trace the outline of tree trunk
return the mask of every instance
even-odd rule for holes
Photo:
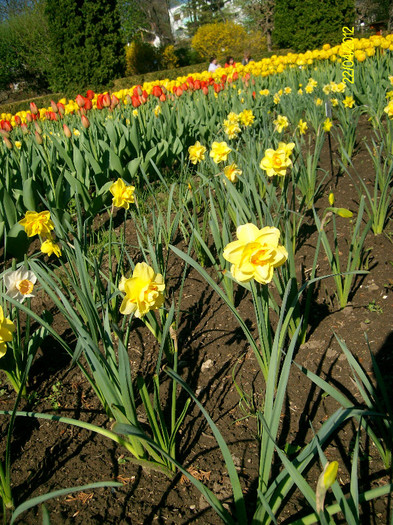
[[[272,51],[272,32],[269,28],[266,32],[266,39],[267,47],[267,51],[270,52]]]

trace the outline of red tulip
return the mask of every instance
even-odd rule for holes
[[[111,109],[114,109],[119,103],[119,99],[113,94],[111,98]]]
[[[97,109],[102,110],[104,106],[103,105],[103,94],[99,94],[101,95],[98,95],[97,100]]]
[[[87,129],[89,128],[90,124],[90,123],[88,119],[85,115],[82,115],[81,117],[81,121],[84,128]]]
[[[133,107],[136,108],[140,106],[141,104],[140,97],[136,95],[137,96],[133,95],[131,98]]]
[[[141,96],[142,94],[142,89],[140,85],[136,86],[135,86],[133,90],[133,95],[136,96]]]
[[[166,100],[166,95],[163,93],[159,98],[159,99],[161,102],[165,102]]]
[[[155,95],[158,99],[163,93],[162,90],[160,86],[156,85],[157,86],[153,86],[152,93],[154,97]]]
[[[3,140],[6,146],[9,150],[11,150],[13,146],[11,142],[7,137],[3,137]]]
[[[52,111],[56,113],[58,112],[58,108],[56,103],[52,100],[51,99],[51,103]]]
[[[87,99],[91,100],[93,99],[95,95],[94,90],[93,92],[90,88],[88,91],[87,89],[86,98],[89,98]]]
[[[201,89],[201,81],[197,79],[197,80],[194,81],[194,89],[197,90]]]
[[[219,93],[222,89],[221,85],[216,83],[213,84],[215,85],[213,85],[215,93]]]
[[[33,119],[31,113],[27,113],[26,116],[27,123],[28,121],[29,123],[32,122]]]
[[[102,102],[104,107],[109,107],[111,104],[111,99],[109,93],[105,93],[103,96]]]
[[[84,108],[85,110],[89,110],[92,109],[92,102],[89,98],[85,98],[85,103]]]
[[[175,88],[175,95],[179,97],[183,94],[183,90],[182,88],[178,86],[178,87]]]
[[[85,103],[85,99],[82,95],[78,94],[75,100],[76,100],[76,102],[79,107],[80,108],[84,107]]]
[[[38,145],[42,145],[43,141],[41,134],[36,131],[35,132],[35,139]]]
[[[57,113],[56,113],[52,111],[51,113],[50,111],[50,120],[54,121],[58,121],[58,118]]]
[[[236,71],[234,72],[232,77],[233,81],[236,81],[238,78],[238,72]]]
[[[38,114],[38,110],[37,106],[34,102],[30,102],[30,110],[33,115],[37,115]]]
[[[69,139],[73,136],[72,135],[71,131],[67,125],[65,124],[63,124],[63,128],[65,136]]]
[[[21,125],[21,118],[17,115],[15,115],[15,122],[18,126]]]
[[[8,120],[1,120],[0,123],[0,128],[5,131],[7,132],[11,132],[13,128],[11,124]]]
[[[209,90],[208,91],[208,87],[204,86],[203,88],[202,86],[202,91],[204,95],[207,95]]]

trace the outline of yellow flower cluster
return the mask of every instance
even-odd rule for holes
[[[295,67],[301,67],[314,64],[321,61],[341,62],[348,48],[342,44],[331,47],[329,44],[325,44],[322,49],[309,50],[304,53],[289,53],[285,55],[274,55],[256,62],[252,61],[245,66],[237,64],[235,68],[226,69],[220,68],[213,72],[194,73],[192,76],[194,80],[207,81],[211,78],[220,83],[224,72],[230,82],[236,79],[235,75],[242,77],[246,75],[260,76],[264,77],[283,72],[286,68]],[[375,55],[376,49],[388,50],[393,51],[393,33],[385,37],[376,35],[366,38],[353,38],[354,57],[358,62],[362,62],[366,59]],[[165,79],[158,81],[146,82],[140,87],[150,95],[154,87],[158,84],[168,92],[173,93],[174,89],[182,86],[187,80],[187,76],[182,76],[174,80]],[[112,94],[124,104],[130,103],[127,95],[132,96],[135,85],[127,89],[122,89]],[[21,111],[15,115],[4,113],[0,115],[1,119],[8,120],[14,125],[16,116],[20,117],[22,122],[26,122],[28,111]],[[66,115],[79,110],[76,101],[63,98],[59,101],[64,105]],[[38,109],[39,118],[44,120],[47,112],[53,109],[50,107]],[[311,93],[315,86],[312,81],[305,88],[306,93]],[[92,107],[97,108],[97,93],[92,100]],[[289,93],[291,88],[287,87],[283,89],[283,93]],[[275,102],[279,101],[280,95],[276,93]],[[266,96],[266,89],[259,93]],[[345,83],[341,89],[345,90]],[[335,92],[332,86],[331,91]]]
[[[28,237],[39,235],[44,241],[41,245],[41,252],[46,254],[49,256],[54,253],[59,258],[61,254],[61,249],[57,244],[53,242],[51,232],[54,228],[54,225],[51,219],[49,211],[44,211],[39,213],[34,211],[27,211],[24,218],[18,222],[22,226],[23,226]]]

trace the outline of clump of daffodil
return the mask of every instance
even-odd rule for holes
[[[4,317],[3,309],[0,305],[0,358],[4,356],[6,352],[7,348],[6,343],[12,341],[12,334],[15,330],[15,326],[13,322],[9,319]]]
[[[343,105],[348,108],[352,108],[354,106],[355,102],[353,97],[351,96],[346,96],[344,100],[343,101]]]
[[[279,244],[280,233],[277,228],[268,226],[260,229],[254,224],[249,223],[238,227],[236,233],[238,240],[230,243],[224,248],[223,257],[232,264],[231,269],[232,276],[239,282],[248,282],[253,279],[262,284],[267,284],[272,280],[274,269],[284,264],[288,257],[287,251],[283,246]]]
[[[34,297],[33,291],[37,278],[33,272],[22,268],[19,268],[18,270],[7,273],[4,277],[4,283],[6,287],[7,291],[6,292],[8,296],[22,303],[25,299],[30,297]]]
[[[284,129],[285,129],[288,127],[289,123],[288,119],[286,116],[278,115],[276,120],[273,121],[273,124],[275,124],[275,131],[279,132],[277,133],[282,133]]]
[[[120,309],[120,313],[127,315],[134,313],[135,317],[142,318],[148,311],[160,308],[164,302],[164,297],[165,283],[161,274],[156,274],[152,268],[144,262],[136,264],[131,278],[126,278],[123,276],[119,284],[119,290],[125,293]]]
[[[224,124],[224,131],[226,135],[227,135],[229,139],[233,139],[237,137],[238,133],[240,133],[241,130],[239,125],[237,121],[235,122],[230,122],[230,121],[226,119],[223,124]]]
[[[300,134],[303,135],[305,134],[308,128],[307,122],[306,122],[301,119],[300,118],[297,128],[298,129]]]
[[[236,183],[238,180],[238,176],[242,175],[242,170],[238,169],[238,166],[234,163],[233,163],[223,168],[225,169],[223,171],[227,179],[229,179],[232,183]]]
[[[134,195],[135,187],[130,185],[126,185],[123,180],[120,178],[110,186],[109,190],[113,197],[113,206],[117,207],[121,207],[125,209],[129,209],[129,204],[135,202]]]
[[[54,225],[51,219],[49,211],[43,211],[39,213],[34,211],[27,211],[24,218],[18,223],[23,226],[28,237],[31,237],[35,235],[46,235],[50,233],[50,231],[54,229]]]
[[[238,115],[240,121],[243,126],[248,127],[252,125],[254,121],[255,117],[252,111],[253,110],[249,110],[245,109]]]
[[[205,157],[206,147],[202,145],[198,140],[196,143],[188,148],[190,162],[195,165],[196,164],[201,161],[205,159]]]
[[[212,145],[211,150],[209,154],[213,161],[217,164],[223,161],[226,161],[230,152],[232,151],[230,147],[228,146],[226,142],[213,142]]]
[[[161,113],[161,107],[160,105],[156,105],[156,107],[154,109],[154,113],[157,118]]]
[[[330,118],[326,118],[323,124],[323,130],[326,132],[330,132],[331,128],[333,124]]]
[[[276,150],[268,149],[265,151],[265,155],[260,164],[261,168],[266,171],[268,176],[271,177],[275,175],[285,176],[287,168],[292,167],[292,162],[290,158],[289,158],[295,145],[294,143],[287,144],[280,142]]]

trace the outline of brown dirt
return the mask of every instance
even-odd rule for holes
[[[79,429],[48,421],[19,418],[16,424],[12,449],[13,468],[12,475],[13,492],[16,503],[53,490],[105,480],[120,480],[124,485],[118,489],[102,489],[52,500],[47,503],[52,524],[185,524],[189,523],[220,524],[220,520],[192,485],[182,482],[180,475],[171,480],[155,472],[149,472],[132,463],[118,461],[126,455],[124,450],[102,437]],[[183,314],[178,336],[183,377],[199,397],[223,435],[231,450],[247,497],[251,517],[256,497],[255,484],[258,471],[258,447],[255,418],[244,418],[231,376],[233,367],[237,363],[237,381],[250,393],[263,391],[263,382],[251,351],[231,313],[195,271],[191,270],[186,281],[182,306]],[[349,306],[340,310],[334,298],[333,279],[324,280],[320,286],[312,310],[309,339],[297,352],[295,361],[354,394],[349,367],[333,334],[343,337],[348,347],[367,370],[371,370],[369,354],[364,335],[366,331],[373,352],[390,386],[392,375],[392,325],[390,313],[393,309],[392,252],[393,227],[390,220],[384,235],[376,237],[370,232],[366,240],[370,273],[359,279]],[[30,392],[36,393],[33,409],[77,417],[109,428],[110,424],[78,368],[68,368],[69,358],[49,339],[40,352],[31,372]],[[182,427],[178,445],[178,460],[196,471],[221,500],[231,504],[230,484],[220,451],[210,429],[197,409],[192,408]],[[294,366],[291,374],[279,442],[282,447],[287,443],[300,446],[308,442],[312,434],[310,424],[316,432],[321,425],[338,407],[332,399],[324,397]],[[348,490],[351,447],[356,431],[353,424],[347,424],[326,450],[327,458],[340,461],[339,481]],[[147,374],[154,368],[157,347],[143,325],[138,324],[132,340],[130,358],[136,367],[141,363]],[[362,491],[389,479],[373,446],[364,442],[364,454],[370,460],[361,462],[359,481]],[[357,210],[357,195],[347,175],[341,175],[328,182],[325,195],[318,205],[325,208],[327,191],[333,189],[337,205]],[[389,503],[386,497],[362,507],[362,523],[387,524]],[[281,514],[280,524],[296,518],[307,505],[300,494],[295,493]],[[372,166],[364,145],[360,142],[353,162],[362,175],[372,180]],[[307,269],[314,254],[315,232],[310,231],[299,251],[298,259]],[[252,302],[244,293],[238,308],[252,328],[255,324]],[[41,511],[36,508],[23,514],[17,522],[30,525],[40,522]],[[345,256],[348,220],[338,218],[340,248]],[[11,407],[14,393],[4,384],[0,408]],[[173,260],[168,276],[175,283],[181,271],[179,261]],[[309,471],[308,480],[314,489],[320,465]],[[61,333],[69,329],[62,318],[56,317],[54,326]],[[324,149],[320,165],[329,170],[328,150]],[[326,259],[321,261],[319,276],[329,272]],[[371,132],[363,120],[358,139]],[[2,434],[4,440],[7,425],[3,419]],[[180,404],[185,401],[185,395],[179,392]],[[210,365],[202,370],[202,363]]]

